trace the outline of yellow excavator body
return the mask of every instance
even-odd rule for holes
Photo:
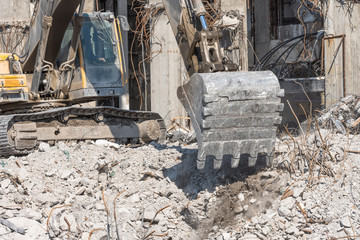
[[[0,87],[1,85],[0,92],[0,100],[1,102],[5,102],[9,100],[9,94],[24,93],[28,93],[27,83],[25,74],[12,73],[10,59],[15,60],[13,61],[17,61],[20,59],[15,55],[10,54],[12,53],[0,53]]]

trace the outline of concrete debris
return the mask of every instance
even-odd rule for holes
[[[4,179],[3,182],[2,180],[0,184],[2,189],[5,189],[10,185],[11,181],[10,179]]]
[[[214,23],[215,26],[228,28],[232,30],[234,30],[239,27],[242,22],[240,21],[245,17],[242,15],[237,11],[231,10],[223,15],[223,16]]]
[[[353,135],[359,128],[359,124],[358,120],[360,116],[360,97],[352,95],[342,98],[342,99],[325,110],[322,113],[318,120],[322,128],[335,128],[339,132],[345,134],[349,129]]]
[[[176,142],[165,145],[156,143],[134,148],[105,141],[69,142],[59,142],[52,146],[41,142],[39,149],[26,156],[0,158],[0,195],[0,239],[104,239],[116,239],[118,234],[123,239],[163,239],[193,239],[225,240],[246,239],[317,239],[330,238],[349,238],[360,234],[360,156],[360,137],[353,128],[343,133],[333,122],[332,118],[339,120],[345,129],[350,129],[346,123],[350,118],[356,120],[359,116],[359,98],[349,96],[325,111],[319,118],[320,127],[298,136],[285,136],[277,140],[273,167],[259,171],[253,168],[223,168],[216,171],[196,171],[197,145]]]
[[[97,140],[94,142],[92,143],[98,146],[100,146],[118,149],[120,148],[120,145],[112,142],[110,142],[106,140]]]
[[[5,226],[14,231],[22,235],[24,235],[26,231],[24,231],[26,230],[18,227],[10,221],[6,220],[7,219],[0,218],[0,223]]]
[[[39,146],[39,151],[42,152],[49,152],[51,148],[49,144],[44,142],[41,142]]]
[[[243,193],[239,193],[238,196],[239,201],[242,202],[245,200],[245,197]]]
[[[194,130],[189,131],[189,132],[182,129],[174,129],[176,130],[172,130],[167,133],[167,139],[168,139],[172,142],[177,142],[190,144],[196,142],[196,135]]]
[[[346,216],[347,217],[343,217],[340,221],[341,226],[345,228],[351,228],[351,225],[350,218]]]

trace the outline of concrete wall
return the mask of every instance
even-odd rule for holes
[[[95,1],[93,0],[85,0],[84,6],[84,10],[82,11],[87,12],[92,12],[96,10]]]
[[[21,53],[27,34],[23,35],[29,25],[32,14],[34,7],[34,3],[31,3],[30,0],[0,0],[0,40],[0,52],[12,52]]]
[[[345,95],[355,94],[360,95],[360,67],[359,63],[360,47],[360,30],[359,26],[360,18],[360,4],[348,3],[343,5],[334,0],[331,0],[328,7],[327,14],[324,25],[326,31],[329,36],[337,36],[345,34],[344,45],[339,48],[338,55],[336,52],[341,40],[340,38],[334,39],[326,40],[324,45],[325,49],[325,56],[326,60],[325,64],[326,80],[326,104],[328,105],[337,101],[344,96],[344,84],[345,86]],[[343,66],[342,48],[345,47],[345,65]],[[343,68],[344,66],[345,74],[343,74]]]
[[[255,51],[259,59],[260,59],[271,49],[270,44],[271,39],[270,32],[270,1],[268,0],[256,0],[254,2],[255,28],[255,33],[254,31],[255,37]]]
[[[301,23],[297,24],[282,25],[281,20],[277,19],[272,19],[271,12],[271,8],[275,6],[271,6],[272,0],[255,0],[257,1],[252,1],[253,5],[254,17],[254,26],[255,30],[252,37],[254,37],[255,41],[255,50],[258,57],[260,59],[267,53],[276,46],[282,42],[288,39],[304,34],[304,27]],[[315,32],[321,28],[321,22],[317,22],[315,25],[312,21],[311,23],[312,18],[309,17],[308,22],[305,23],[306,33]],[[290,11],[290,8],[284,8],[284,15],[292,15],[285,11]],[[295,1],[293,8],[297,9],[296,6],[297,6]],[[276,24],[277,21],[279,26],[272,26],[272,24]],[[297,57],[297,53],[295,52],[293,57]],[[288,45],[284,47],[285,49]]]
[[[0,0],[0,25],[8,24],[12,24],[14,22],[29,22],[32,12],[32,4],[30,4],[30,0]]]
[[[253,7],[254,21],[252,26],[255,30],[252,32],[255,42],[255,50],[260,61],[262,57],[279,44],[294,37],[304,34],[304,28],[302,24],[298,24],[295,22],[288,24],[284,23],[284,19],[281,18],[281,11],[284,11],[284,15],[293,17],[292,15],[293,11],[287,7],[283,9],[280,8],[276,9],[273,0],[252,0]],[[292,113],[286,100],[288,100],[301,122],[306,118],[301,107],[302,106],[308,111],[310,110],[309,101],[304,93],[297,94],[286,92],[285,97],[281,99],[284,104],[283,119],[282,124],[289,124],[290,127],[297,127],[296,119]],[[280,67],[285,57],[287,58],[287,62],[294,62],[299,61],[299,53],[304,49],[301,43],[295,46],[293,50],[285,55],[282,53],[291,46],[295,42],[290,42],[276,52],[266,64],[270,64],[279,59],[278,66]],[[305,23],[308,34],[311,30],[316,32],[317,29],[321,28],[321,23],[317,24],[314,27],[312,22]],[[316,93],[312,94],[307,94],[312,98],[313,108],[318,107],[320,100]],[[301,59],[304,62],[316,59],[314,57],[320,57],[315,50],[312,58]],[[299,75],[301,74],[308,75],[307,71],[300,72],[295,70],[295,74]],[[249,58],[249,60],[253,60],[256,64],[256,58]],[[311,46],[307,46],[307,50],[311,51]],[[306,76],[296,76],[301,78]],[[278,14],[274,14],[275,11]]]
[[[352,94],[360,95],[360,86],[359,82],[360,76],[360,65],[358,64],[360,51],[360,31],[359,27],[360,17],[360,4],[350,1],[343,4],[335,0],[329,0],[324,7],[324,16],[325,14],[324,28],[327,34],[331,39],[324,39],[324,51],[326,82],[325,91],[326,104],[327,106],[337,101],[342,97]],[[255,40],[256,52],[259,58],[260,58],[279,43],[284,40],[304,33],[302,25],[287,25],[278,27],[277,37],[271,36],[270,15],[270,0],[257,0],[253,2],[254,6],[255,22]],[[314,31],[322,27],[319,25],[312,29]],[[345,35],[344,41],[342,41],[341,35]],[[309,31],[312,25],[310,24],[308,28]]]
[[[186,112],[177,97],[176,91],[178,86],[182,85],[187,80],[185,68],[175,37],[168,21],[168,17],[164,14],[159,16],[154,29],[154,36],[152,39],[152,53],[154,57],[151,63],[150,69],[151,73],[151,110],[160,114],[165,120],[166,124],[169,124],[171,119],[175,117],[182,117],[187,116]]]

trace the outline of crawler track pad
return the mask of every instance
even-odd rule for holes
[[[229,159],[233,168],[237,167],[240,163],[253,166],[269,162],[263,160],[268,158],[274,149],[276,136],[277,125],[281,123],[281,118],[280,113],[283,109],[283,105],[280,98],[284,96],[284,90],[281,89],[277,78],[271,71],[263,71],[261,72],[225,72],[193,74],[188,83],[179,87],[177,91],[178,97],[191,117],[192,123],[195,130],[199,147],[197,159],[197,165],[198,169],[202,169],[208,164],[213,163],[215,169],[220,168],[225,159]]]

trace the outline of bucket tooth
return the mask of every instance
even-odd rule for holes
[[[257,160],[257,156],[255,157],[249,156],[248,159],[248,165],[249,167],[253,167],[256,165],[258,158]]]
[[[282,117],[276,117],[274,120],[274,125],[280,125],[282,120]]]
[[[240,160],[240,158],[236,158],[232,157],[231,160],[231,167],[234,168],[238,167]]]
[[[197,169],[202,170],[200,169],[204,169],[206,161],[205,160],[197,159]]]
[[[280,103],[282,104],[278,104],[276,107],[276,111],[278,112],[282,112],[284,108],[284,104]]]
[[[198,161],[205,161],[207,156],[211,150],[210,145],[209,143],[205,143],[201,145],[200,145],[198,150],[198,154],[197,157]]]
[[[277,97],[284,97],[285,95],[285,90],[283,89],[279,89],[277,93]]]
[[[198,161],[197,159],[198,164],[198,168],[201,169],[205,166],[205,163],[207,159],[214,159],[214,164],[216,161],[216,159],[222,161],[223,153],[223,143],[221,142],[207,142],[199,146],[198,155]],[[202,162],[204,162],[204,165],[202,165]]]
[[[250,141],[242,141],[241,143],[240,150],[241,154],[246,154],[251,157],[255,157],[256,151],[256,149],[257,141],[253,141],[249,140]]]
[[[226,155],[230,155],[235,158],[240,158],[240,146],[238,142],[233,141],[231,142],[224,142],[223,145],[223,154]]]
[[[214,163],[214,169],[219,169],[221,167],[222,163],[223,155],[224,155],[223,151],[224,143],[222,142],[218,142],[217,144],[216,142],[217,150],[214,155],[215,156]]]
[[[220,169],[220,168],[222,164],[222,159],[216,159],[215,157],[214,162],[214,169]]]
[[[270,155],[275,146],[276,133],[277,127],[281,122],[281,118],[280,113],[283,108],[280,97],[284,94],[275,75],[269,71],[262,72],[233,72],[199,73],[193,74],[188,82],[184,85],[178,88],[178,97],[184,106],[189,115],[196,134],[199,148],[198,152],[197,165],[199,169],[204,168],[208,161],[214,161],[214,168],[221,167],[224,156],[229,157],[233,168],[246,161],[251,166],[257,165],[258,155],[265,154]]]
[[[224,155],[228,155],[231,156],[231,166],[232,168],[236,168],[239,164],[240,160],[240,143],[238,142],[224,142],[223,151]]]

